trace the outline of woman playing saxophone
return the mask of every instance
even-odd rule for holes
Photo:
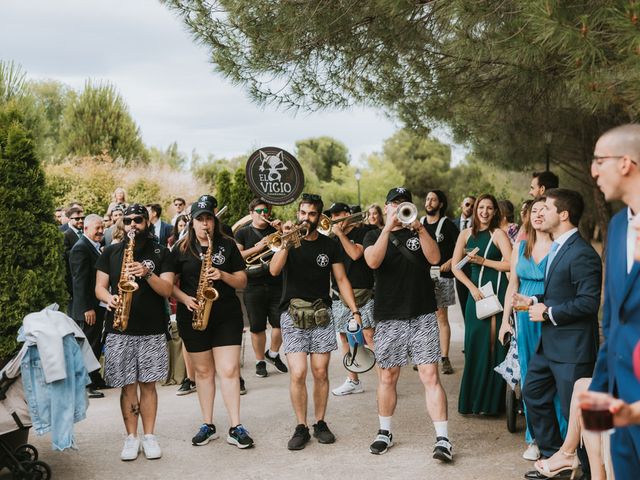
[[[234,290],[246,287],[247,280],[244,261],[234,241],[222,233],[220,221],[215,217],[213,204],[206,201],[197,201],[191,207],[192,221],[185,236],[175,245],[172,251],[174,270],[180,286],[174,285],[173,294],[178,303],[177,314],[178,329],[194,369],[198,397],[203,417],[203,423],[192,439],[192,445],[204,445],[219,435],[213,423],[213,410],[215,394],[215,373],[219,375],[220,387],[230,421],[227,442],[241,448],[253,446],[253,441],[240,421],[240,349],[243,331],[243,318],[240,303]],[[214,289],[218,294],[206,309],[207,295],[203,291]],[[211,298],[216,296],[210,290]]]

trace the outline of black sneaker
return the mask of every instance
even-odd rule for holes
[[[263,378],[268,376],[268,374],[265,361],[258,361],[256,364],[256,376],[259,377]]]
[[[310,440],[310,436],[308,427],[302,424],[296,425],[295,431],[292,437],[289,441],[287,447],[290,450],[301,450],[305,448],[306,443]]]
[[[228,443],[236,446],[241,449],[248,448],[252,447],[254,444],[253,439],[249,436],[248,432],[243,425],[240,424],[235,427],[229,429],[227,440]]]
[[[196,384],[188,378],[185,378],[182,383],[177,392],[176,391],[176,395],[181,396],[186,395],[192,393],[196,391]]]
[[[385,430],[379,430],[376,438],[369,448],[370,453],[378,455],[386,453],[389,448],[393,446],[392,435],[389,431]]]
[[[330,444],[335,442],[335,437],[324,420],[319,420],[318,423],[313,425],[314,431],[313,436],[318,439],[319,443],[324,444]]]
[[[211,440],[216,440],[219,436],[216,430],[215,425],[211,424],[202,424],[198,432],[192,439],[192,444],[195,446],[199,446],[206,445]]]
[[[269,356],[269,351],[265,351],[265,357],[266,361],[267,361],[276,367],[279,371],[283,373],[287,373],[288,372],[288,368],[287,367],[282,360],[280,354],[278,354],[274,357]]]
[[[240,378],[240,395],[245,395],[247,392],[244,379],[241,376]]]
[[[443,461],[448,463],[452,461],[452,446],[447,437],[437,437],[436,441],[437,440],[433,450],[433,458]]]

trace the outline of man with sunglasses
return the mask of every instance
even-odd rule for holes
[[[73,286],[70,266],[69,261],[69,255],[72,248],[83,234],[85,216],[82,207],[74,206],[67,210],[67,217],[69,218],[68,227],[63,236],[64,253],[63,256],[66,269],[66,282],[67,288],[70,298],[68,308],[68,314],[72,317],[73,290]]]
[[[283,272],[283,292],[280,305],[281,315],[280,319],[284,351],[287,356],[290,373],[290,395],[298,424],[292,437],[288,443],[288,450],[301,450],[311,438],[307,424],[307,396],[306,380],[308,367],[307,360],[308,355],[314,382],[313,397],[316,422],[313,426],[313,435],[322,444],[335,443],[335,437],[325,421],[329,389],[328,368],[331,352],[338,349],[331,311],[330,279],[332,275],[346,304],[357,322],[361,324],[360,313],[357,309],[352,289],[344,268],[344,256],[338,244],[326,236],[318,234],[317,227],[323,207],[321,196],[313,194],[303,194],[297,211],[297,224],[304,227],[307,231],[298,248],[283,248],[274,255],[270,265],[270,273],[275,276]],[[294,227],[291,221],[283,225],[284,236]]]
[[[268,377],[266,363],[267,361],[276,367],[282,374],[289,371],[279,355],[279,350],[282,343],[279,305],[282,292],[282,281],[281,276],[272,277],[268,270],[268,263],[257,262],[253,269],[248,269],[248,283],[244,293],[243,299],[249,319],[253,350],[256,357],[256,377]],[[275,227],[281,227],[279,220],[270,222],[271,206],[262,200],[257,198],[251,201],[249,205],[249,212],[251,216],[251,223],[241,228],[236,232],[235,239],[242,256],[245,260],[249,257],[265,251],[269,234],[279,231]],[[265,351],[266,345],[266,332],[267,320],[271,326],[271,341],[270,348]]]
[[[117,295],[124,253],[130,241],[127,235],[125,241],[107,246],[96,264],[96,297],[107,305],[105,352],[105,380],[108,385],[121,388],[121,409],[127,435],[121,455],[123,461],[133,460],[137,458],[141,443],[146,457],[150,459],[160,458],[162,453],[154,433],[157,410],[156,382],[165,379],[168,371],[167,326],[169,321],[165,299],[171,295],[174,277],[172,261],[167,248],[160,245],[149,228],[149,218],[147,210],[143,205],[133,204],[125,210],[123,220],[125,233],[135,232],[134,260],[126,273],[134,277],[139,289],[133,293],[127,329],[122,332],[113,328],[113,316],[119,300]],[[138,437],[138,417],[142,417],[143,433],[142,443]]]
[[[473,211],[476,199],[474,196],[468,196],[463,199],[460,207],[461,209],[461,215],[454,222],[460,231],[472,227]],[[455,287],[460,303],[463,319],[465,314],[465,306],[467,302],[469,291],[465,285],[462,282],[455,280]],[[471,264],[469,263],[463,267],[463,271],[467,276],[471,277]]]
[[[176,213],[172,219],[171,220],[171,225],[175,226],[176,221],[179,216],[185,214],[186,200],[180,197],[176,197],[173,201],[173,205]]]
[[[440,264],[440,252],[437,244],[417,218],[408,227],[397,220],[397,208],[402,202],[412,202],[411,192],[405,188],[397,187],[389,191],[386,200],[386,224],[382,230],[371,230],[364,238],[364,255],[367,263],[374,271],[376,290],[376,299],[374,303],[374,317],[376,324],[374,343],[379,375],[377,398],[380,429],[369,450],[373,454],[383,454],[394,444],[391,425],[397,402],[397,385],[401,368],[410,362],[417,366],[425,394],[427,409],[437,434],[432,457],[445,462],[452,461],[452,447],[449,441],[447,398],[437,373],[441,354],[434,285],[429,275],[430,267]]]

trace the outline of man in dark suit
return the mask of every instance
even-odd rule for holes
[[[461,206],[461,216],[453,220],[459,231],[472,227],[474,206],[476,199],[474,196],[468,196],[463,199]],[[455,286],[459,301],[462,313],[464,319],[466,305],[469,293],[469,291],[465,285],[461,282],[457,280],[455,282]],[[471,279],[471,264],[469,263],[462,268],[463,272]]]
[[[628,403],[640,401],[640,383],[635,377],[632,363],[634,348],[640,341],[640,262],[634,261],[640,252],[634,252],[637,233],[630,225],[634,215],[640,214],[640,124],[618,126],[605,133],[596,143],[591,169],[591,173],[607,201],[622,201],[628,206],[614,216],[609,225],[607,241],[606,269],[602,326],[605,339],[599,353],[590,390],[596,392],[605,392]],[[636,425],[616,429],[611,439],[611,452],[616,478],[621,479],[637,478],[640,471],[640,426]]]
[[[173,226],[161,220],[162,207],[158,204],[147,204],[146,207],[149,213],[150,228],[157,238],[160,244],[166,247],[167,246],[168,238],[172,235]]]
[[[71,274],[73,295],[72,306],[72,317],[81,327],[91,346],[96,358],[100,358],[102,350],[102,344],[101,340],[105,313],[105,308],[100,306],[95,294],[96,272],[95,264],[100,254],[100,248],[104,230],[103,220],[99,215],[91,214],[86,217],[84,224],[84,235],[74,244],[69,254],[69,262]],[[94,388],[103,386],[104,382],[98,370],[90,373],[92,383],[89,388],[89,398],[100,398],[105,396],[101,392],[97,392]]]
[[[67,210],[67,216],[69,220],[67,224],[67,229],[63,235],[63,257],[66,270],[66,276],[65,278],[68,292],[70,297],[67,312],[71,317],[72,313],[72,300],[73,294],[71,273],[69,265],[69,252],[74,245],[83,234],[84,222],[84,213],[82,208],[78,206],[74,206]]]
[[[574,382],[580,378],[591,376],[596,358],[598,345],[598,325],[597,314],[599,310],[602,274],[602,264],[599,256],[589,243],[580,236],[577,228],[584,209],[583,199],[578,192],[565,189],[550,189],[546,194],[542,230],[552,235],[554,241],[548,256],[543,295],[529,298],[515,293],[514,302],[529,304],[530,321],[542,322],[540,341],[529,363],[527,376],[523,389],[523,398],[528,410],[530,426],[543,456],[549,457],[559,450],[562,440],[555,413],[554,396],[558,394],[563,414],[568,420]]]

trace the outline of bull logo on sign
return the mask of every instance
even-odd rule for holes
[[[280,171],[286,171],[287,168],[283,160],[283,152],[281,151],[274,155],[270,155],[266,154],[262,151],[260,151],[261,163],[259,167],[260,172],[267,172],[268,181],[273,182],[280,182],[282,177]]]

